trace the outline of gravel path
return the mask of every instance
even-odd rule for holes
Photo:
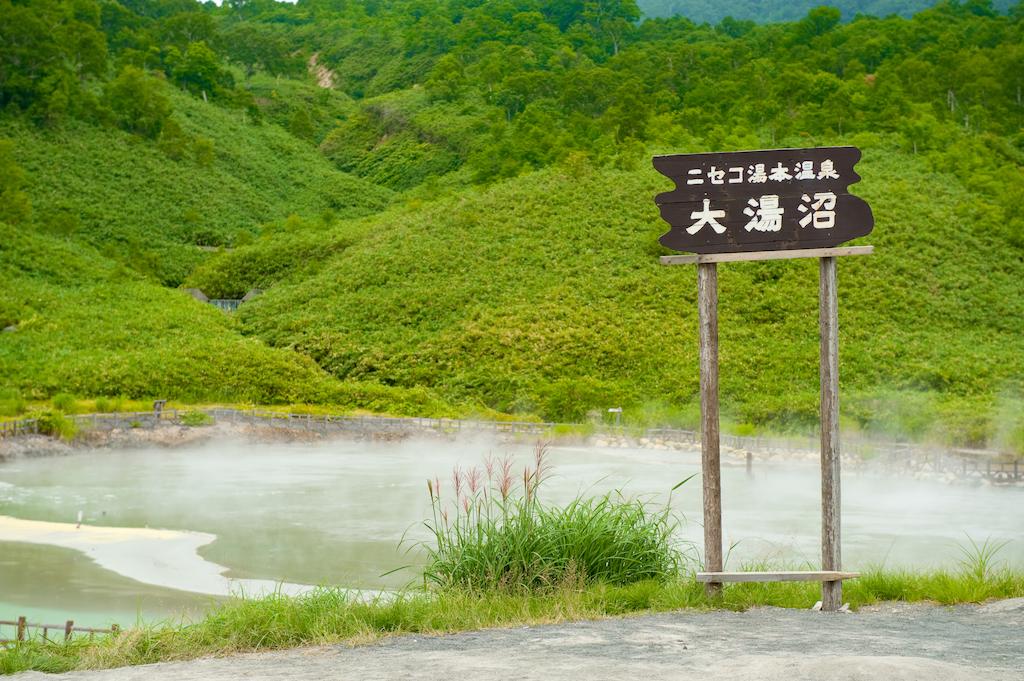
[[[363,647],[329,646],[63,675],[73,681],[230,681],[241,679],[359,680],[400,679],[574,680],[583,679],[706,681],[713,678],[739,681],[1021,681],[1024,677],[1024,598],[984,605],[954,607],[890,605],[853,614],[833,614],[766,608],[743,612],[680,612],[602,621],[483,631],[436,637],[406,636]],[[16,677],[22,680],[55,678],[33,673]]]

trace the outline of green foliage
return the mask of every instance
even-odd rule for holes
[[[58,409],[48,410],[33,415],[37,420],[39,433],[62,439],[68,441],[74,439],[78,432],[77,426],[74,420],[67,417]]]
[[[642,501],[611,494],[598,498],[579,497],[562,508],[545,505],[540,500],[539,489],[549,472],[544,447],[538,444],[533,468],[526,468],[517,482],[510,460],[488,460],[486,468],[455,469],[451,493],[443,492],[440,480],[427,481],[433,513],[427,524],[433,539],[426,544],[428,559],[425,578],[442,589],[525,591],[589,583],[628,584],[649,580],[667,580],[680,571],[683,558],[673,544],[672,534],[676,525],[667,509],[657,510]]]
[[[289,47],[279,28],[273,25],[244,22],[234,25],[224,36],[224,43],[227,55],[230,60],[244,67],[246,77],[251,78],[259,68],[271,75],[300,73],[302,68],[302,58],[291,55]]]
[[[16,417],[24,414],[27,408],[27,403],[19,390],[11,389],[0,389],[0,416],[7,417]]]
[[[316,133],[313,123],[308,112],[305,108],[300,107],[295,110],[289,124],[289,131],[295,136],[307,141],[312,141]]]
[[[59,393],[51,398],[51,403],[55,409],[66,414],[74,414],[77,410],[77,401],[75,397],[67,393]]]
[[[225,315],[180,293],[117,273],[116,265],[91,249],[27,231],[0,226],[0,298],[18,324],[18,332],[0,335],[0,371],[6,388],[17,390],[34,399],[43,399],[61,391],[84,395],[121,394],[131,397],[167,396],[197,400],[224,400],[268,403],[291,397],[293,402],[323,399],[333,385],[311,362],[289,352],[269,349],[257,341],[240,338]]]
[[[113,398],[103,397],[98,397],[95,401],[95,411],[99,413],[111,413],[123,411],[125,410],[124,404],[125,400],[120,397]]]
[[[75,236],[127,266],[168,285],[179,285],[193,268],[209,256],[196,247],[196,234],[203,234],[203,245],[231,245],[238,236],[258,231],[262,223],[275,221],[295,212],[312,217],[329,210],[339,217],[354,217],[378,210],[390,201],[391,192],[338,171],[312,148],[276,126],[255,126],[218,107],[207,106],[147,76],[136,73],[172,104],[175,135],[150,145],[128,135],[69,120],[61,132],[42,130],[15,119],[0,118],[0,136],[20,141],[12,150],[18,165],[28,171],[22,191],[31,200],[40,226],[49,229],[53,215],[76,223]],[[183,158],[178,162],[169,162],[168,155]],[[184,162],[191,155],[197,163]]]
[[[189,151],[190,141],[188,137],[184,132],[179,124],[172,119],[167,119],[162,127],[157,144],[158,148],[169,158],[176,161],[182,160]]]
[[[31,215],[32,207],[27,193],[23,191],[26,177],[24,171],[15,161],[13,154],[14,143],[9,140],[0,139],[0,222],[16,225],[28,219]]]
[[[100,6],[92,0],[77,0],[73,3],[60,0],[39,0],[28,3],[1,0],[0,5],[0,109],[12,105],[31,112],[42,122],[52,123],[79,108],[88,98],[84,84],[105,74],[107,67],[107,42],[99,26]]]
[[[194,158],[197,164],[204,167],[210,166],[215,161],[215,145],[213,141],[205,137],[197,136],[193,142],[192,149]]]
[[[186,285],[202,289],[207,295],[217,298],[240,298],[253,289],[267,290],[287,277],[310,276],[323,264],[325,256],[343,251],[354,243],[363,230],[353,226],[343,231],[318,229],[314,223],[295,218],[287,221],[280,227],[270,226],[260,240],[240,246],[198,267],[189,277]]]
[[[233,88],[234,82],[230,72],[223,68],[217,55],[204,41],[189,43],[182,54],[172,47],[167,60],[171,75],[175,81],[194,94],[210,97],[226,93]]]
[[[212,417],[205,413],[200,411],[187,411],[180,415],[180,420],[183,425],[191,427],[199,427],[212,425],[216,422]]]
[[[161,91],[160,82],[140,69],[133,66],[126,66],[106,88],[106,102],[113,112],[117,120],[125,130],[154,140],[160,135],[171,112],[171,104]]]

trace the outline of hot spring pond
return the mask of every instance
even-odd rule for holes
[[[440,476],[443,494],[451,497],[451,469],[481,464],[485,455],[513,455],[518,472],[532,459],[532,447],[471,443],[406,442],[374,444],[342,441],[312,444],[249,444],[225,442],[183,449],[93,451],[57,458],[23,459],[0,465],[0,621],[26,615],[35,620],[100,625],[194,614],[229,592],[259,593],[275,587],[292,593],[317,584],[388,590],[417,581],[422,555],[415,542],[427,537],[421,522],[430,515],[426,478]],[[843,482],[843,567],[956,567],[970,539],[1011,542],[998,553],[999,560],[1024,569],[1024,541],[1019,540],[1024,518],[1024,489],[960,486],[846,473]],[[726,460],[723,470],[723,519],[729,569],[737,569],[754,560],[799,567],[818,564],[819,480],[816,464],[756,464],[753,476]],[[551,503],[614,490],[664,503],[673,485],[699,470],[699,455],[692,452],[575,448],[552,448],[553,475],[542,488],[542,497]],[[682,518],[680,540],[701,542],[699,477],[674,492],[671,505]],[[81,510],[82,528],[75,528]]]

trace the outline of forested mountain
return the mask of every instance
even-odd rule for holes
[[[946,2],[908,17],[842,19],[840,9],[814,8],[792,23],[759,24],[734,18],[710,25],[679,17],[643,20],[633,0],[301,0],[295,5],[259,0],[200,5],[190,0],[0,0],[0,329],[0,409],[12,412],[59,392],[205,400],[320,403],[398,413],[506,413],[551,419],[577,419],[615,403],[636,421],[687,423],[695,412],[696,371],[692,273],[657,266],[661,221],[651,199],[666,183],[649,165],[652,153],[842,144],[862,147],[864,181],[852,188],[875,206],[877,256],[841,265],[846,426],[1004,447],[1024,434],[1020,405],[1024,386],[1024,215],[1024,4],[999,13],[990,2]],[[815,420],[814,276],[806,264],[764,263],[723,268],[723,398],[734,421],[760,426],[806,428]],[[237,297],[254,288],[265,292],[230,318],[176,289],[196,285],[212,297]]]
[[[934,0],[832,0],[826,3],[819,0],[732,0],[725,2],[710,0],[637,0],[644,16],[653,18],[679,16],[688,18],[696,22],[716,24],[728,17],[740,20],[750,20],[760,23],[797,21],[814,8],[825,5],[840,9],[843,20],[849,20],[859,15],[886,17],[893,15],[909,17],[934,5]],[[970,1],[958,3],[976,13],[1005,12],[1014,4],[1014,0],[995,0],[991,3]]]

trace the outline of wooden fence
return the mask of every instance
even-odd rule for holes
[[[39,425],[37,419],[21,419],[12,421],[0,422],[0,439],[24,435],[39,434]]]
[[[76,626],[73,620],[68,620],[63,624],[29,623],[26,617],[22,616],[13,621],[0,620],[0,633],[4,633],[2,627],[7,626],[15,628],[15,637],[10,639],[0,637],[0,644],[5,645],[15,644],[31,640],[31,630],[41,631],[41,640],[45,642],[50,641],[49,634],[50,630],[62,632],[64,641],[70,641],[76,632],[86,633],[91,637],[97,634],[106,634],[117,635],[121,629],[115,623],[110,629]]]
[[[77,415],[69,416],[74,420],[79,431],[104,431],[143,428],[153,429],[161,424],[180,424],[180,415],[177,409],[166,409],[159,412],[152,411],[138,412],[123,412]]]
[[[267,410],[207,409],[202,411],[219,422],[272,426],[323,432],[334,431],[346,431],[364,433],[415,433],[430,432],[449,435],[461,433],[486,433],[531,436],[541,436],[562,433],[574,433],[587,434],[593,431],[592,427],[582,424],[570,424],[511,421],[485,421],[436,418],[298,414]]]

